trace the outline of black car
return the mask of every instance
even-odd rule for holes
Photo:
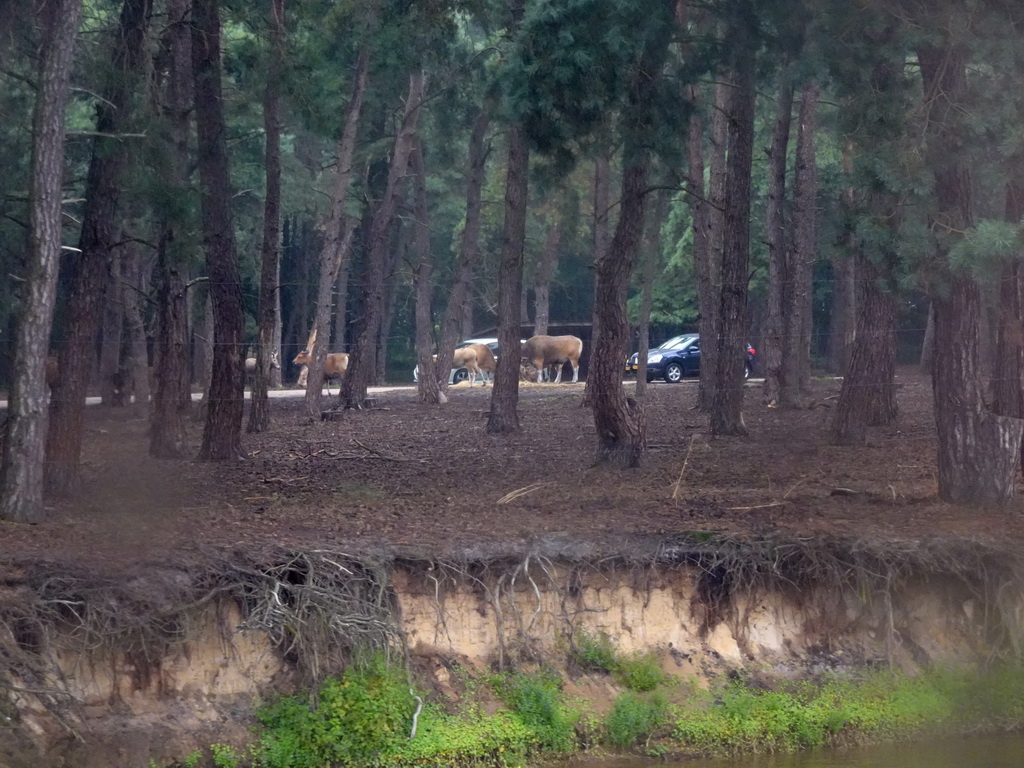
[[[656,378],[661,378],[670,383],[677,383],[686,376],[699,376],[701,355],[699,334],[689,333],[672,338],[656,348],[648,350],[647,371],[647,382],[652,381]],[[752,375],[756,351],[748,344],[746,353],[745,378]],[[629,359],[626,365],[626,373],[637,373],[638,365],[638,354],[634,353]]]

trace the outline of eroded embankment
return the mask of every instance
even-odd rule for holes
[[[608,635],[622,651],[656,650],[666,671],[704,681],[739,667],[788,678],[823,668],[854,668],[882,664],[913,671],[934,662],[969,662],[1001,655],[1017,657],[1024,626],[1024,563],[1012,552],[973,542],[879,542],[699,536],[628,544],[629,555],[604,552],[574,557],[563,543],[548,542],[499,557],[439,562],[426,557],[353,555],[337,551],[282,552],[256,559],[238,555],[190,572],[157,569],[125,580],[38,569],[8,572],[0,592],[0,760],[1,766],[162,766],[210,743],[250,741],[253,707],[267,695],[299,688],[343,667],[355,646],[385,646],[405,652],[426,689],[446,694],[450,661],[478,669],[542,661],[565,670],[576,637]]]

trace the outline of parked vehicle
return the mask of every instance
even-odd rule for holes
[[[648,350],[648,355],[646,376],[648,383],[660,377],[670,383],[677,383],[687,376],[699,376],[701,354],[699,334],[690,333],[674,337],[656,348]],[[744,376],[748,378],[753,374],[756,352],[748,343]],[[638,369],[638,354],[634,353],[626,363],[626,372],[636,374]]]
[[[483,344],[489,347],[497,360],[499,346],[497,338],[474,338],[461,341],[456,345],[456,350],[472,344]],[[464,367],[454,367],[450,369],[449,380],[449,384],[452,385],[468,380],[469,376],[469,371]],[[413,369],[413,381],[418,383],[418,365]]]

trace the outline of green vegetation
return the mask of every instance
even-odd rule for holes
[[[915,677],[880,672],[860,679],[831,679],[819,684],[796,683],[773,690],[753,690],[738,682],[705,694],[702,700],[693,700],[676,714],[673,736],[683,747],[706,754],[795,750],[849,742],[876,742],[922,736],[937,729],[960,731],[1019,727],[1024,720],[1024,669],[1002,670],[978,676],[949,671],[934,671]]]
[[[192,768],[201,764],[222,768],[405,768],[409,766],[435,766],[512,768],[540,755],[563,755],[600,745],[654,755],[677,751],[712,755],[780,751],[923,737],[940,730],[944,733],[1019,728],[1024,722],[1024,669],[1001,669],[983,673],[938,670],[914,677],[885,672],[852,677],[753,686],[734,680],[708,691],[662,673],[652,690],[627,690],[620,694],[606,716],[601,720],[585,701],[568,701],[560,676],[550,669],[507,672],[476,679],[464,670],[456,671],[462,690],[457,707],[449,701],[424,701],[428,696],[410,687],[407,672],[376,654],[322,684],[314,697],[284,697],[257,712],[262,726],[259,741],[242,750],[223,744],[211,745],[206,763],[196,751],[174,765]],[[597,658],[608,660],[609,639],[598,637],[590,648],[601,648]],[[494,711],[495,694],[506,707]],[[653,664],[653,656],[629,658]],[[616,659],[614,675],[621,673],[622,659]]]
[[[629,690],[641,692],[651,691],[671,679],[660,668],[658,660],[654,653],[649,652],[624,655],[619,652],[611,638],[603,631],[594,636],[585,630],[580,630],[576,632],[575,643],[571,655],[573,660],[584,670],[610,672],[618,683]]]

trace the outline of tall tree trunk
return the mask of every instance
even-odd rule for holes
[[[553,212],[535,276],[534,335],[547,335],[550,315],[550,286],[561,242],[561,226],[557,212]]]
[[[699,315],[699,331],[702,339],[701,372],[698,388],[698,407],[706,412],[712,410],[716,385],[714,379],[717,363],[721,317],[720,299],[722,290],[721,275],[725,235],[726,187],[728,177],[727,160],[729,144],[730,115],[733,108],[732,101],[735,88],[734,73],[725,66],[719,68],[715,90],[711,129],[709,202],[702,220],[707,232],[706,239],[707,246],[703,253],[694,250],[695,259],[703,257],[703,261],[695,262]]]
[[[339,351],[346,351],[347,305],[349,278],[351,259],[345,258],[340,266],[334,288],[334,316],[332,338],[332,348]]]
[[[626,467],[638,466],[646,449],[646,425],[642,406],[635,399],[627,397],[622,385],[623,367],[630,339],[627,304],[630,277],[641,247],[645,217],[645,201],[650,173],[653,117],[651,112],[669,41],[655,37],[645,43],[644,51],[631,75],[628,110],[629,118],[623,125],[623,175],[619,217],[611,244],[597,261],[592,353],[588,376],[592,409],[597,436],[596,463],[609,463]],[[671,27],[667,23],[664,28],[666,33]]]
[[[139,417],[149,411],[150,385],[147,342],[142,305],[142,298],[147,295],[148,276],[142,262],[141,253],[137,243],[132,240],[123,246],[122,261],[124,268],[124,309],[127,340],[127,353],[125,364],[131,384],[130,388],[133,397],[132,412]]]
[[[149,454],[157,458],[180,458],[186,454],[186,421],[192,405],[190,385],[191,377],[188,312],[189,300],[185,278],[186,223],[178,211],[159,211],[160,218],[155,279],[157,325],[154,355],[153,406],[151,414]],[[175,195],[184,196],[189,193],[189,124],[192,107],[191,41],[188,23],[191,0],[169,0],[167,7],[168,22],[162,45],[168,72],[163,88],[162,118],[166,125],[168,166],[165,180]]]
[[[528,152],[522,127],[513,124],[508,131],[508,154],[506,166],[505,207],[498,292],[498,331],[499,353],[486,431],[491,434],[508,434],[519,430],[518,408],[519,376],[521,361],[520,327],[521,323],[520,304],[521,297],[528,183]]]
[[[70,293],[67,303],[66,344],[59,350],[60,382],[52,394],[47,443],[46,481],[49,488],[59,495],[73,495],[80,486],[79,466],[83,433],[83,414],[105,286],[110,280],[110,263],[118,234],[118,206],[127,154],[117,137],[129,127],[132,117],[131,97],[135,80],[142,70],[146,52],[145,41],[152,0],[124,0],[110,58],[112,76],[97,103],[96,133],[85,186],[85,205],[79,242],[80,256],[73,262]]]
[[[280,267],[281,167],[280,147],[281,127],[279,103],[280,85],[283,69],[285,24],[284,19],[284,0],[271,0],[272,43],[263,103],[265,138],[265,170],[266,188],[264,210],[258,321],[258,341],[256,353],[256,369],[251,378],[251,401],[247,431],[251,433],[265,431],[270,427],[269,380],[274,350],[274,335],[278,323],[277,310],[279,301],[278,276]]]
[[[198,458],[202,460],[224,460],[242,456],[241,439],[245,378],[242,298],[230,204],[231,196],[220,67],[220,33],[219,0],[195,0],[193,5],[192,56],[195,85],[195,99],[204,248],[213,308],[215,350],[204,431]]]
[[[786,255],[787,249],[785,205],[787,156],[790,131],[794,88],[791,78],[787,74],[783,80],[780,88],[769,156],[768,200],[766,214],[768,257],[768,284],[767,315],[761,356],[764,379],[764,399],[769,406],[778,404],[782,387],[784,342],[783,333],[785,322],[783,312],[789,280]]]
[[[951,268],[946,289],[932,296],[935,321],[933,380],[935,418],[938,435],[938,479],[940,500],[955,503],[1007,504],[1014,498],[1014,484],[1018,470],[1023,422],[1017,418],[994,415],[985,409],[979,353],[981,297],[979,286],[968,273]],[[918,51],[926,109],[928,150],[927,157],[934,169],[937,210],[932,224],[937,240],[937,263],[946,264],[951,243],[974,224],[972,187],[968,159],[961,151],[965,129],[959,122],[967,91],[967,51],[948,40],[934,47],[923,47]]]
[[[401,128],[396,137],[384,196],[373,218],[370,230],[366,264],[363,279],[363,303],[358,330],[341,393],[341,401],[347,408],[362,408],[366,400],[367,390],[376,371],[376,356],[384,310],[384,281],[389,237],[401,181],[407,170],[409,157],[424,94],[424,75],[421,70],[411,75]]]
[[[82,6],[81,0],[54,0],[38,4],[42,26],[41,55],[32,125],[33,133],[29,196],[28,260],[20,289],[20,312],[15,344],[16,369],[11,383],[0,470],[0,519],[34,524],[43,518],[43,474],[47,420],[44,368],[52,323],[61,240],[61,210],[65,129],[64,122],[70,78]]]
[[[102,318],[100,328],[99,375],[101,404],[107,407],[124,406],[125,384],[120,371],[124,324],[122,247],[111,249],[111,257],[109,261],[109,279],[101,289],[103,298],[101,305]]]
[[[609,231],[609,224],[611,217],[610,190],[611,178],[611,159],[607,153],[612,145],[611,139],[606,136],[598,144],[598,154],[595,159],[594,172],[593,252],[593,263],[595,268],[610,246]],[[588,374],[585,384],[583,407],[593,407],[593,385]],[[594,306],[592,311],[595,315],[596,323],[597,299],[597,287],[595,279],[594,292]],[[592,340],[595,336],[597,328],[592,324]],[[606,126],[604,133],[608,132]]]
[[[1019,261],[1008,261],[1003,267],[1000,281],[999,308],[997,319],[997,349],[995,357],[995,368],[991,386],[993,398],[992,410],[996,415],[1024,418],[1024,314],[1024,278]],[[1006,185],[1004,220],[1016,224],[1024,218],[1024,184],[1011,182]]]
[[[313,327],[321,343],[310,349],[312,364],[308,366],[305,383],[305,407],[310,416],[318,417],[320,412],[320,399],[324,378],[326,358],[329,352],[331,299],[342,263],[347,261],[353,226],[344,212],[350,183],[357,134],[368,76],[370,56],[368,47],[363,46],[357,58],[351,93],[346,110],[344,126],[336,148],[336,166],[328,219],[325,226],[325,235],[319,259],[319,283]],[[352,374],[351,363],[347,376]]]
[[[852,178],[852,147],[848,141],[843,148],[843,174],[849,181],[842,194],[842,205],[848,224],[844,237],[848,246],[842,251],[837,251],[831,258],[833,274],[833,298],[826,354],[828,371],[835,373],[843,372],[848,369],[855,337],[857,321],[856,286],[856,268],[854,255],[857,251],[856,236],[853,225],[855,197]]]
[[[642,290],[638,332],[638,355],[637,378],[635,389],[635,397],[639,400],[646,396],[647,382],[646,372],[648,352],[650,345],[650,319],[653,301],[653,285],[661,259],[661,231],[668,209],[668,196],[663,191],[655,195],[653,208],[647,223],[647,230],[644,242]]]
[[[417,137],[411,157],[414,191],[414,244],[416,263],[414,272],[416,296],[415,311],[415,328],[418,375],[418,393],[420,402],[430,404],[444,404],[447,399],[438,382],[437,369],[445,369],[444,361],[440,358],[436,367],[431,353],[432,329],[431,297],[433,285],[433,262],[430,240],[429,215],[426,182],[426,174],[421,141]]]
[[[817,171],[814,141],[816,122],[818,87],[816,83],[809,83],[803,86],[799,111],[794,184],[793,225],[794,237],[789,254],[791,261],[789,268],[792,290],[785,315],[786,319],[785,338],[788,343],[784,351],[781,403],[786,408],[798,408],[809,385],[812,293],[812,268],[816,255]]]
[[[713,368],[714,391],[711,399],[710,428],[714,435],[746,435],[742,414],[745,375],[747,303],[750,254],[751,175],[754,129],[756,42],[756,20],[750,0],[743,0],[733,12],[726,35],[735,86],[729,117],[729,130],[720,298],[718,345],[702,343],[702,358],[707,347],[716,347]],[[702,371],[706,362],[702,359]]]
[[[464,319],[472,310],[472,281],[480,260],[481,203],[488,151],[485,141],[490,122],[489,110],[486,106],[477,115],[470,135],[466,184],[466,211],[455,277],[444,315],[437,355],[440,361],[452,359]],[[443,392],[447,390],[448,376],[440,376],[439,384]]]
[[[858,322],[850,361],[846,369],[832,424],[832,440],[839,444],[861,444],[867,441],[867,426],[895,424],[897,416],[894,373],[896,326],[896,298],[888,286],[882,285],[883,270],[869,259],[861,256],[855,268],[861,277],[858,300]]]

